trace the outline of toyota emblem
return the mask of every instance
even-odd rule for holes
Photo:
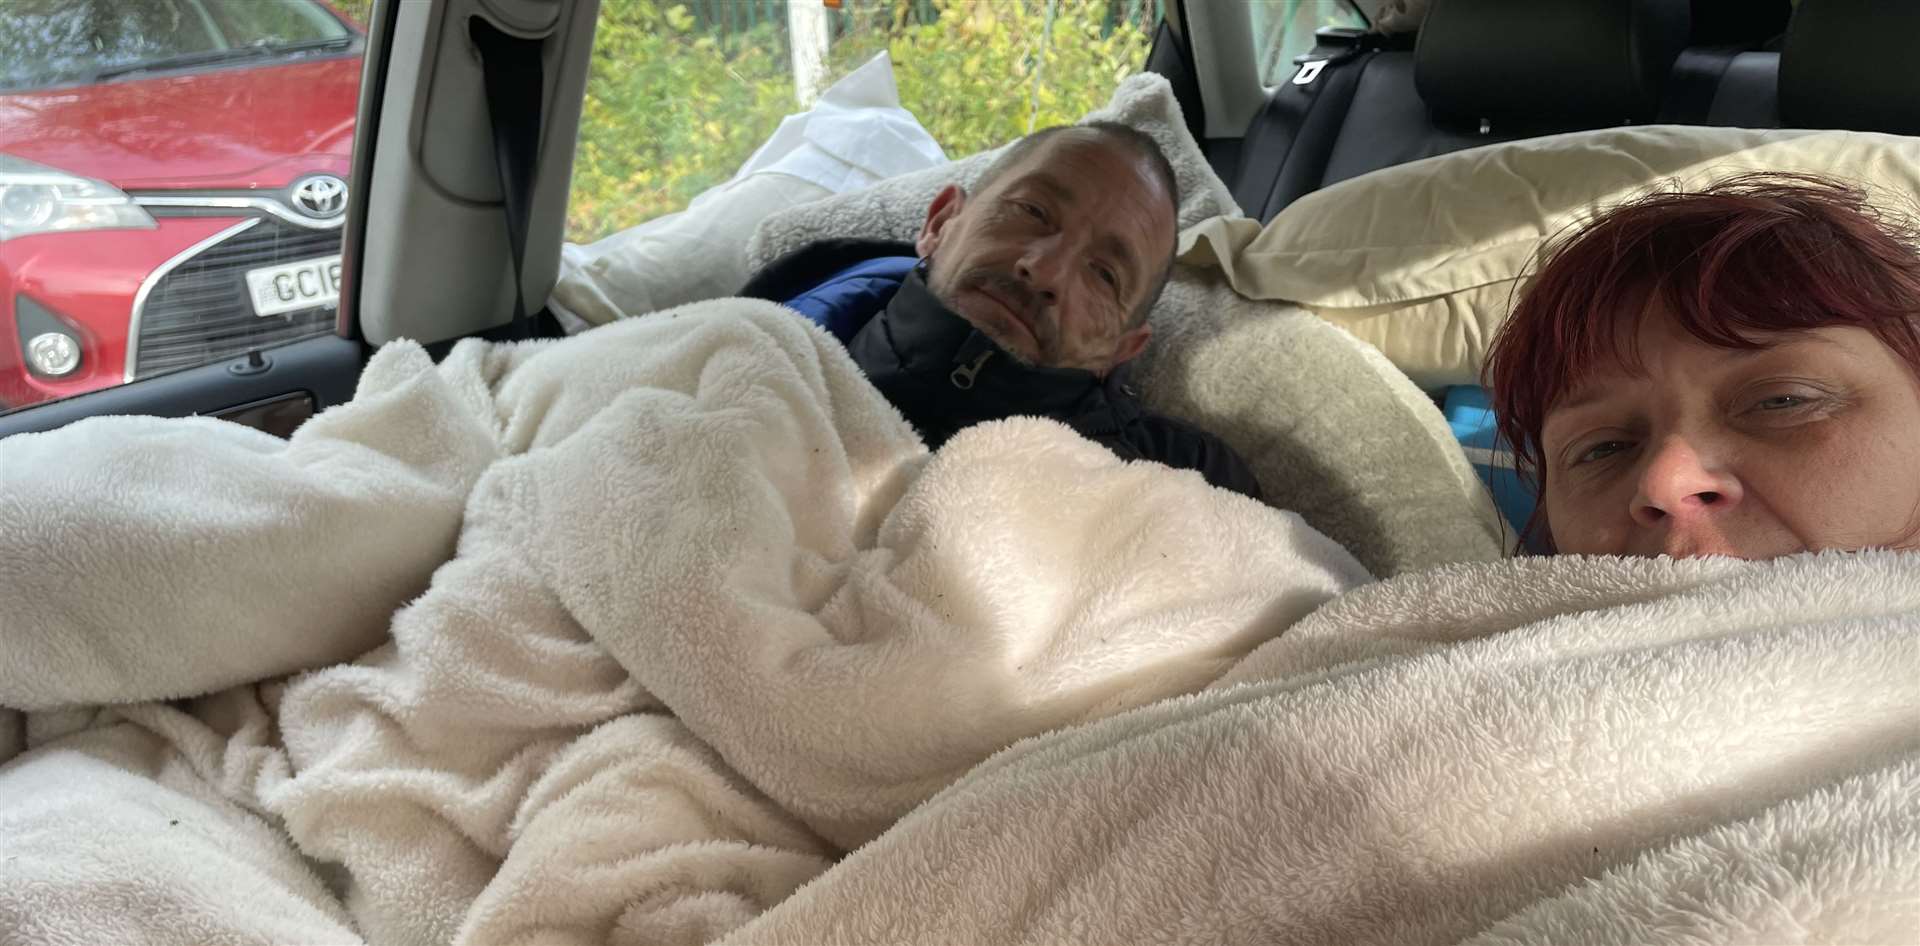
[[[318,175],[301,180],[292,188],[291,195],[292,203],[297,210],[316,218],[333,218],[343,213],[346,207],[347,185],[345,181],[332,175]]]

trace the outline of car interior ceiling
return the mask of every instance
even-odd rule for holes
[[[1573,131],[1650,122],[1761,128],[1798,127],[1920,134],[1920,73],[1907,62],[1912,37],[1920,36],[1920,4],[1844,0],[1744,0],[1536,0],[1524,5],[1484,0],[1435,0],[1417,35],[1387,35],[1324,29],[1293,80],[1274,87],[1241,137],[1206,139],[1207,156],[1247,214],[1266,221],[1307,192],[1377,169],[1484,144]],[[1154,68],[1178,67],[1177,58],[1161,56]]]

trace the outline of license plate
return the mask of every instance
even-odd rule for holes
[[[337,304],[340,285],[341,255],[326,257],[253,269],[245,274],[253,309],[257,316],[268,316]]]

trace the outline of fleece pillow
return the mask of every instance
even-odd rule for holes
[[[927,207],[940,190],[953,182],[970,189],[1004,149],[1005,145],[939,166],[895,177],[867,188],[770,215],[755,232],[746,249],[753,270],[807,243],[830,238],[860,238],[912,241],[921,229]],[[1183,229],[1215,216],[1242,216],[1227,187],[1213,172],[1188,131],[1166,79],[1153,74],[1138,74],[1123,80],[1106,106],[1087,115],[1082,121],[1113,121],[1138,129],[1153,138],[1172,164],[1181,196],[1178,220]]]
[[[1176,267],[1175,276],[1150,318],[1156,334],[1132,375],[1148,408],[1192,422],[1219,436],[1249,461],[1270,504],[1295,511],[1381,576],[1452,562],[1492,560],[1504,547],[1497,514],[1433,401],[1375,351],[1334,326],[1294,306],[1241,298],[1218,272]],[[832,197],[772,215],[759,228],[747,254],[756,267],[814,240],[853,237],[911,240],[919,230],[929,201],[948,182],[971,186],[999,152],[989,151],[931,170],[890,179],[863,191]],[[1184,227],[1219,214],[1239,215],[1228,191],[1213,173],[1191,137],[1165,79],[1140,74],[1123,81],[1109,105],[1087,118],[1121,121],[1154,137],[1173,164],[1181,190],[1179,218]]]
[[[1819,173],[1851,181],[1902,208],[1920,198],[1920,138],[1843,131],[1755,130],[1685,126],[1642,126],[1572,133],[1490,145],[1384,169],[1305,195],[1264,227],[1239,217],[1208,221],[1182,234],[1182,262],[1222,268],[1231,284],[1245,296],[1296,302],[1372,344],[1425,389],[1475,383],[1488,347],[1543,245],[1615,204],[1652,191],[1694,189],[1735,174],[1768,170]]]

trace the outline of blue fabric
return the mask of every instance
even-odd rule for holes
[[[836,273],[807,291],[784,303],[826,330],[844,344],[850,341],[873,315],[885,307],[917,263],[918,259],[908,256],[871,258]]]
[[[1472,466],[1488,489],[1497,508],[1516,536],[1522,535],[1535,510],[1536,502],[1533,491],[1518,475],[1511,449],[1498,438],[1495,417],[1490,401],[1490,393],[1486,388],[1468,385],[1448,387],[1444,393],[1443,412],[1454,435],[1465,451]]]

